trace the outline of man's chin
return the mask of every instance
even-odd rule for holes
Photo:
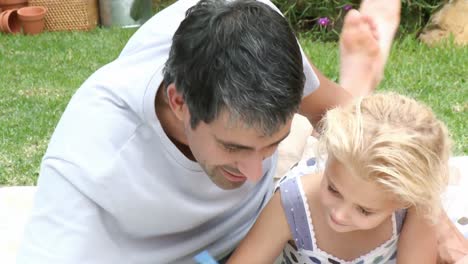
[[[241,187],[245,182],[235,182],[223,181],[225,182],[217,183],[215,181],[215,184],[219,187],[224,190],[233,190]]]

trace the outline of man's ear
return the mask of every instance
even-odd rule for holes
[[[188,110],[183,97],[181,93],[178,92],[174,83],[171,83],[167,88],[167,97],[168,103],[174,114],[177,118],[178,119],[182,121],[184,120],[184,111]]]

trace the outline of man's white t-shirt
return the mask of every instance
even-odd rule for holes
[[[236,190],[222,190],[212,183],[200,166],[183,155],[165,134],[155,114],[154,99],[163,77],[162,70],[169,54],[172,36],[185,15],[185,11],[198,2],[193,0],[181,0],[157,14],[136,32],[117,59],[95,72],[75,93],[60,120],[53,135],[42,163],[35,202],[30,222],[25,231],[25,237],[16,263],[100,263],[193,263],[193,256],[206,249],[215,257],[222,257],[231,252],[253,224],[258,214],[270,196],[277,154],[263,161],[264,176],[259,183],[246,183]],[[318,86],[318,80],[304,57],[306,79],[305,95],[309,93]]]

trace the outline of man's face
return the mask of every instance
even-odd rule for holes
[[[224,111],[212,122],[208,124],[201,121],[193,130],[190,125],[190,117],[187,110],[184,120],[184,125],[186,138],[193,155],[197,161],[205,171],[212,181],[219,187],[226,190],[234,189],[240,187],[247,180],[255,182],[261,179],[263,175],[262,165],[262,161],[272,155],[277,148],[280,142],[289,134],[291,125],[291,119],[271,136],[265,136],[255,128],[245,126],[242,122],[230,121],[228,112]]]

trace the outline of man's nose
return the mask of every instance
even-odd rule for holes
[[[256,182],[260,180],[263,175],[263,171],[262,164],[264,158],[262,154],[260,153],[254,153],[250,155],[246,155],[238,164],[238,168],[241,173],[250,181]]]

